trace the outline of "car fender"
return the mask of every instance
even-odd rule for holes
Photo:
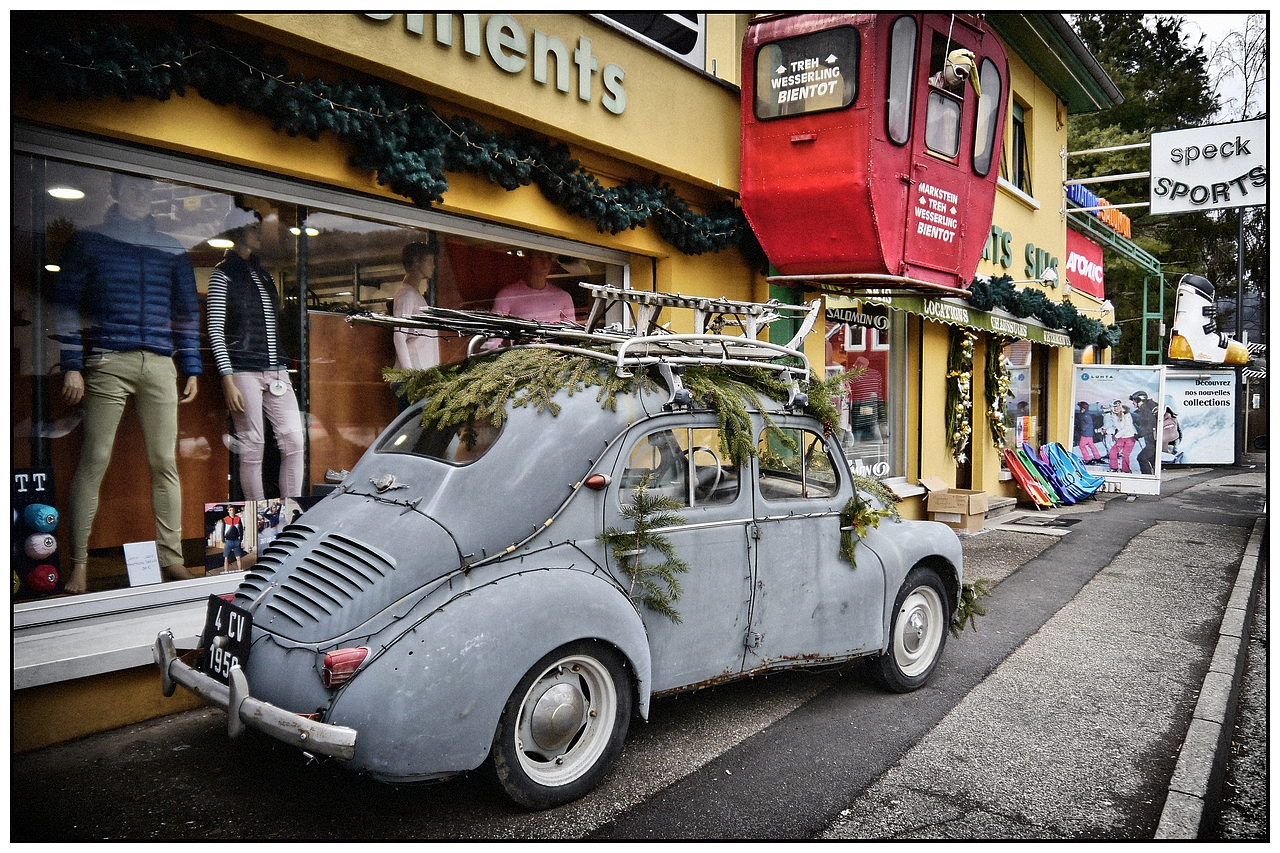
[[[596,639],[614,645],[626,659],[634,675],[637,709],[647,719],[650,687],[650,652],[643,624],[633,604],[616,584],[595,572],[563,567],[523,568],[511,573],[509,565],[505,573],[445,597],[431,595],[401,622],[414,625],[393,639],[374,636],[368,645],[380,651],[337,695],[325,722],[356,728],[359,734],[352,767],[388,780],[427,779],[474,769],[487,758],[501,712],[518,681],[545,655],[564,644],[581,639]]]
[[[880,558],[886,573],[885,631],[886,645],[891,635],[892,608],[898,592],[907,575],[913,567],[922,562],[933,562],[939,569],[950,593],[952,614],[956,612],[963,575],[963,557],[960,542],[953,530],[942,523],[929,521],[886,521],[868,534],[863,543]],[[911,530],[902,529],[901,525],[911,525]]]

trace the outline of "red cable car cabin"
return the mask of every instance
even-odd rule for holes
[[[920,14],[809,14],[772,16],[751,22],[743,43],[741,206],[772,264],[783,276],[811,279],[842,289],[880,288],[951,289],[967,287],[976,270],[992,220],[1008,93],[1008,64],[1002,45],[981,19],[970,15]]]

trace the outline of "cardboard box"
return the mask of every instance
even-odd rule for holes
[[[946,524],[954,529],[974,533],[983,529],[988,503],[988,494],[982,491],[951,489],[940,478],[931,477],[922,479],[922,483],[928,491],[927,506],[930,519]]]

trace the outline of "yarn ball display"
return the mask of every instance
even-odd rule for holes
[[[47,533],[38,533],[28,536],[23,547],[27,556],[34,560],[44,560],[53,554],[57,549],[57,543],[55,537]]]
[[[23,509],[23,519],[25,524],[34,531],[44,533],[50,533],[56,528],[59,516],[57,511],[54,507],[44,504],[31,504]]]
[[[49,564],[41,564],[32,569],[26,576],[26,585],[37,593],[47,593],[52,591],[57,587],[59,580],[59,573],[57,568]]]

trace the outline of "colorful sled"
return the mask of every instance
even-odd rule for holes
[[[1071,505],[1086,497],[1082,490],[1076,488],[1070,477],[1055,466],[1048,457],[1046,446],[1042,446],[1037,452],[1029,443],[1023,443],[1023,452],[1032,460],[1044,478],[1058,495],[1064,504]]]
[[[1025,467],[1040,483],[1054,500],[1055,505],[1072,504],[1076,501],[1062,488],[1060,483],[1054,482],[1055,478],[1052,473],[1052,469],[1040,460],[1035,451],[1029,444],[1024,442],[1022,447],[1015,450]]]
[[[1021,489],[1032,501],[1037,507],[1050,508],[1056,505],[1054,500],[1040,482],[1028,472],[1013,449],[1005,447],[1003,454],[1006,465]]]
[[[1042,451],[1046,448],[1050,458],[1054,462],[1055,466],[1066,473],[1073,485],[1087,496],[1092,496],[1105,485],[1105,479],[1088,471],[1080,460],[1058,443],[1049,443]]]

